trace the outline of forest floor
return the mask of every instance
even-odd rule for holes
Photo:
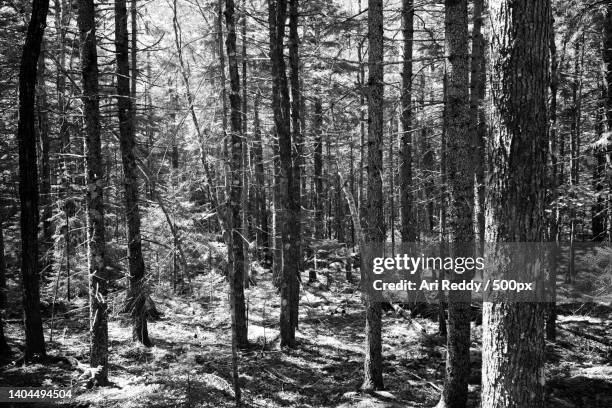
[[[415,319],[429,333],[425,336],[405,319],[387,311],[383,319],[383,344],[385,391],[374,395],[363,395],[358,391],[362,378],[364,327],[364,311],[357,285],[346,282],[339,273],[330,286],[319,284],[302,286],[298,335],[299,348],[288,351],[280,351],[278,322],[279,298],[271,283],[271,272],[259,269],[254,280],[258,283],[247,290],[250,349],[239,353],[240,375],[245,407],[432,407],[437,403],[443,382],[445,343],[437,334],[435,318],[419,317]],[[0,386],[16,386],[75,387],[74,398],[62,406],[83,407],[234,407],[231,380],[230,330],[226,284],[222,276],[211,273],[193,279],[191,296],[174,296],[169,287],[158,287],[152,296],[163,317],[149,324],[149,331],[154,347],[148,349],[132,343],[130,327],[122,316],[113,317],[109,323],[110,353],[110,376],[113,386],[89,389],[79,387],[79,371],[72,365],[63,363],[22,367],[11,365],[0,370]],[[558,342],[547,344],[547,398],[551,407],[612,407],[612,349],[609,345],[612,328],[612,313],[609,307],[589,305],[569,305],[560,308]],[[76,303],[65,317],[56,317],[53,341],[48,342],[48,354],[56,356],[70,356],[83,363],[88,361],[88,327],[86,302]],[[477,407],[480,384],[480,349],[481,327],[472,322],[471,374],[469,407]],[[9,321],[6,331],[14,350],[22,349],[23,329],[17,318]]]

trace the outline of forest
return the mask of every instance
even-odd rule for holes
[[[130,407],[543,408],[612,408],[612,1],[603,0],[0,0],[0,406]],[[413,293],[410,282],[445,282]],[[390,276],[403,271],[408,278],[395,285]],[[511,297],[511,290],[530,292],[532,297]]]

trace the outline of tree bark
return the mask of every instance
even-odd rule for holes
[[[253,152],[253,158],[255,170],[255,175],[256,203],[259,227],[257,230],[257,240],[261,249],[261,257],[265,262],[271,263],[270,254],[270,236],[266,200],[265,177],[265,170],[263,154],[263,147],[261,131],[261,126],[259,114],[259,104],[261,100],[261,96],[257,93],[253,106],[253,133],[254,137]]]
[[[98,385],[104,385],[108,383],[108,308],[107,298],[108,274],[105,264],[104,181],[104,167],[102,161],[100,130],[99,79],[97,60],[95,16],[95,9],[93,0],[79,0],[79,11],[78,20],[81,44],[81,67],[83,90],[83,100],[86,136],[87,186],[86,200],[88,235],[90,329],[90,366],[94,368],[101,366],[96,378]]]
[[[247,238],[241,236],[242,223],[241,218],[241,203],[243,184],[243,135],[240,88],[236,43],[236,30],[234,0],[226,0],[225,16],[227,31],[226,44],[228,59],[230,81],[231,135],[230,133],[231,155],[228,159],[230,166],[230,173],[228,177],[229,187],[228,204],[226,208],[226,218],[228,230],[228,238],[227,243],[229,264],[228,276],[230,283],[230,298],[232,341],[232,365],[235,405],[241,406],[241,391],[239,381],[237,347],[246,348],[248,344],[244,295],[244,263],[245,259],[242,240]]]
[[[120,145],[124,176],[125,203],[128,234],[129,293],[128,298],[128,305],[132,318],[133,329],[132,334],[133,340],[141,343],[147,347],[151,346],[146,319],[145,266],[142,251],[140,224],[139,198],[137,168],[135,154],[135,139],[133,119],[133,108],[130,89],[129,49],[127,23],[127,13],[126,0],[115,0],[115,40],[117,67],[117,78],[118,110]]]
[[[70,229],[70,219],[73,215],[74,206],[75,207],[71,193],[72,178],[71,171],[71,165],[73,161],[70,156],[71,152],[70,129],[70,118],[68,113],[70,106],[69,100],[66,93],[66,57],[67,53],[66,40],[66,32],[70,23],[70,18],[71,14],[65,0],[55,0],[54,10],[55,12],[55,23],[56,35],[58,39],[58,50],[59,54],[57,58],[58,68],[56,76],[57,104],[58,108],[59,132],[59,151],[62,163],[61,189],[64,196],[63,210],[65,219],[64,222],[64,234],[66,266],[65,271],[67,279],[67,283],[69,283],[71,250],[75,245],[71,244],[72,235]],[[67,284],[67,300],[70,301],[70,288]]]
[[[475,237],[479,243],[479,250],[482,250],[484,244],[485,222],[485,162],[486,158],[485,154],[486,122],[486,111],[484,105],[486,89],[486,66],[485,59],[486,41],[482,32],[483,22],[484,0],[474,0],[473,7],[472,50],[470,86],[470,131],[472,140],[474,173],[474,223]]]
[[[395,116],[395,112],[391,112],[391,117],[389,123],[389,150],[388,154],[389,182],[389,224],[391,243],[391,254],[395,254],[395,174],[394,145],[396,142],[395,134],[399,134],[399,123]],[[338,182],[338,200],[341,201],[340,191],[341,189]]]
[[[294,225],[298,220],[294,206],[300,202],[293,197],[294,189],[294,176],[291,126],[290,101],[285,62],[283,53],[287,4],[287,0],[269,0],[270,49],[271,65],[273,81],[273,97],[272,103],[276,134],[278,138],[279,167],[277,171],[278,175],[278,210],[276,207],[276,224],[281,230],[282,261],[280,289],[281,293],[281,315],[280,319],[281,337],[281,347],[292,348],[296,346],[295,339],[295,330],[297,326],[297,315],[293,315],[297,308],[298,297],[299,236],[293,235],[300,229]]]
[[[314,174],[315,225],[315,238],[320,239],[324,237],[324,223],[323,219],[325,198],[323,188],[323,153],[322,130],[323,115],[322,114],[322,103],[320,98],[315,98],[314,102],[313,123],[312,127],[314,136],[313,166]],[[312,275],[308,277],[311,282],[317,281],[316,270]]]
[[[442,172],[442,166],[446,166],[446,162],[441,159],[436,163],[435,147],[431,141],[435,124],[435,120],[427,115],[428,111],[427,106],[435,103],[433,87],[430,87],[429,97],[429,101],[426,102],[425,82],[426,75],[421,71],[419,83],[419,96],[418,103],[421,108],[420,138],[419,142],[420,152],[420,165],[421,171],[431,175],[425,178],[424,188],[421,189],[422,198],[426,204],[419,214],[419,206],[416,207],[415,221],[417,226],[417,235],[419,235],[418,231],[422,228],[426,231],[433,233],[435,229],[435,212],[439,209],[446,209],[443,202],[438,203],[438,201],[447,199],[446,194],[446,189],[445,172]],[[432,175],[439,170],[443,179],[441,187],[437,187],[436,180]],[[442,87],[443,98],[446,98],[446,75],[444,72]],[[433,64],[429,65],[429,77],[435,76],[435,68]],[[446,129],[444,125],[442,127],[442,135],[444,138]],[[440,200],[436,199],[440,196]]]
[[[289,148],[290,171],[289,176],[289,209],[287,227],[287,239],[282,248],[286,251],[287,269],[285,273],[287,284],[287,297],[289,305],[289,322],[292,332],[287,338],[286,346],[295,347],[295,331],[298,326],[299,297],[300,281],[300,269],[302,265],[301,220],[301,159],[300,155],[302,139],[301,117],[302,101],[300,81],[299,42],[298,26],[299,10],[299,0],[290,0],[289,9],[289,36],[288,40],[291,94],[291,115],[292,129],[290,141],[285,141]],[[282,307],[281,309],[281,322],[282,320]],[[281,344],[283,341],[281,331]],[[283,295],[281,286],[281,298]]]
[[[321,239],[325,236],[324,229],[324,211],[325,195],[323,187],[323,151],[322,128],[323,123],[322,102],[320,98],[316,97],[314,101],[312,131],[314,136],[313,159],[314,195],[314,238]],[[316,267],[309,270],[309,282],[313,283],[317,281],[317,272]]]
[[[447,148],[449,153],[446,158],[449,196],[450,200],[450,223],[452,256],[473,256],[474,231],[473,216],[474,191],[472,135],[470,131],[469,92],[468,17],[467,0],[445,0],[445,30],[448,80],[445,108],[445,120]],[[469,355],[470,335],[471,293],[467,291],[452,291],[448,292],[448,323],[446,371],[443,393],[438,407],[464,408],[467,402],[468,382],[470,367]],[[462,281],[470,277],[450,272],[452,281]]]
[[[226,46],[227,50],[230,82],[230,93],[229,97],[231,110],[230,122],[231,130],[230,140],[231,150],[229,179],[231,183],[229,187],[229,202],[227,208],[228,239],[229,275],[231,296],[233,300],[231,307],[232,316],[235,327],[235,335],[237,346],[245,349],[248,345],[244,291],[244,265],[243,238],[241,232],[242,225],[241,216],[242,178],[242,163],[243,135],[241,106],[240,85],[236,47],[236,32],[233,0],[226,0],[225,15],[227,30]]]
[[[6,267],[4,247],[3,226],[1,221],[0,224],[0,353],[7,354],[11,351],[6,341],[4,330],[5,312],[7,308],[7,297],[6,274]]]
[[[134,130],[134,134],[137,134],[137,123],[136,119],[137,111],[137,80],[138,76],[137,57],[137,52],[138,48],[137,41],[137,0],[131,0],[130,5],[130,21],[131,25],[130,40],[130,75],[131,73],[130,82],[130,93],[133,105],[132,114],[132,121]]]
[[[604,13],[604,20],[602,33],[603,41],[603,52],[602,52],[604,68],[606,95],[605,102],[605,117],[607,125],[608,136],[607,141],[607,162],[612,164],[612,4],[608,3]],[[609,228],[608,239],[612,241],[612,214],[610,213],[612,208],[612,194],[608,199],[608,226]],[[608,172],[607,176],[608,182],[608,188],[612,188],[612,168],[608,165]]]
[[[490,42],[497,45],[492,48],[491,67],[491,85],[493,100],[491,147],[491,169],[487,192],[486,241],[492,244],[493,257],[503,242],[540,242],[545,236],[546,167],[548,151],[547,88],[549,78],[550,0],[530,0],[490,2],[491,30]],[[537,303],[513,303],[498,301],[485,303],[483,309],[483,371],[482,408],[535,408],[544,406],[544,335],[543,306]],[[511,267],[507,258],[498,263],[501,268]]]
[[[554,19],[551,6],[549,21],[551,31],[549,45],[551,66],[550,91],[549,122],[549,144],[551,164],[550,186],[551,192],[551,200],[553,204],[553,210],[550,218],[549,235],[549,242],[554,242],[558,244],[560,240],[560,231],[559,227],[560,217],[559,198],[560,176],[560,163],[557,142],[557,96],[559,84],[557,50],[555,41],[554,26]],[[551,298],[547,305],[546,316],[546,336],[549,341],[555,341],[556,337],[556,281],[557,259],[556,254],[551,260],[553,261],[548,278],[550,285],[552,289]]]
[[[66,97],[66,74],[64,71],[66,68],[66,33],[70,20],[70,14],[66,0],[55,0],[54,10],[55,12],[55,27],[57,34],[59,51],[58,60],[59,67],[56,79],[57,98],[57,103],[59,111],[59,124],[60,153],[66,155],[70,154],[70,142],[69,119],[67,112],[69,107],[69,103]],[[66,157],[63,157],[64,167],[64,177],[68,179],[68,164],[70,160]],[[65,180],[65,181],[69,189],[69,181]]]
[[[364,188],[364,166],[366,153],[365,152],[366,139],[365,118],[365,96],[367,91],[365,81],[365,67],[363,61],[363,50],[364,40],[360,40],[357,51],[359,70],[357,73],[357,81],[360,87],[359,98],[359,118],[360,140],[359,149],[360,153],[359,184],[359,190],[357,202],[360,220],[364,215],[364,203],[365,199]],[[358,13],[362,13],[362,0],[358,0]],[[361,27],[361,23],[358,27],[358,34],[362,37]]]
[[[384,208],[382,186],[382,178],[383,118],[384,87],[383,68],[384,47],[383,42],[383,0],[368,0],[368,41],[369,45],[368,64],[369,69],[368,88],[368,135],[367,198],[364,235],[368,243],[379,244],[384,244],[386,236],[384,221]],[[379,390],[383,388],[382,358],[381,315],[382,311],[380,303],[374,301],[366,290],[364,296],[366,311],[365,341],[364,381],[361,387],[364,391]],[[362,281],[367,283],[368,277],[362,275]],[[362,256],[362,263],[368,262]],[[367,269],[362,265],[362,272]]]
[[[579,186],[580,159],[580,150],[582,127],[582,93],[583,77],[584,55],[584,33],[575,43],[575,55],[574,76],[572,82],[572,99],[570,133],[570,151],[569,166],[570,198],[577,199],[575,189]],[[569,265],[567,269],[566,282],[571,283],[575,277],[575,242],[577,226],[578,222],[576,205],[572,204],[570,210],[570,246]]]
[[[25,319],[25,362],[31,362],[44,360],[46,356],[45,344],[40,309],[39,276],[38,244],[39,201],[35,117],[35,100],[38,62],[46,21],[49,4],[49,0],[33,0],[31,18],[29,23],[21,60],[19,76],[19,113],[18,132],[19,158],[19,193],[21,208],[20,226],[21,236],[21,265],[24,315]]]
[[[242,218],[241,232],[243,237],[242,241],[244,257],[244,273],[243,271],[244,286],[248,288],[250,283],[251,259],[250,251],[252,235],[249,226],[251,210],[250,204],[251,190],[251,185],[250,180],[251,172],[249,160],[248,119],[247,115],[248,105],[248,101],[247,97],[248,93],[247,78],[248,60],[246,39],[247,35],[247,26],[246,1],[242,0],[241,5],[241,25],[242,47],[242,96],[241,100],[242,130],[242,169],[242,191],[241,196]]]
[[[412,63],[413,53],[414,18],[414,0],[403,0],[402,7],[402,26],[404,53],[402,76],[402,83],[401,104],[402,108],[400,117],[402,126],[400,158],[400,196],[401,218],[401,233],[403,242],[413,242],[417,240],[414,216],[413,211],[414,198],[412,192],[413,188],[412,171],[412,119],[413,115],[412,104],[412,83],[413,67]]]
[[[442,251],[441,255],[446,255],[446,251],[448,246],[447,218],[447,208],[449,199],[446,187],[447,185],[447,166],[448,162],[447,133],[447,116],[446,111],[444,109],[442,121],[443,122],[441,136],[441,154],[439,166],[440,168],[441,181],[440,198],[441,204],[439,208],[439,241]],[[447,305],[445,292],[440,289],[437,294],[438,302],[438,321],[439,333],[441,337],[446,338],[448,334],[446,318],[446,313]],[[445,107],[448,98],[447,93],[448,83],[446,69],[443,75],[443,101]],[[444,271],[439,271],[436,278],[445,278]],[[433,158],[427,157],[427,161],[433,161]],[[424,80],[422,86],[424,89]],[[425,156],[432,156],[428,154]]]
[[[40,208],[42,220],[42,235],[40,252],[41,266],[41,277],[43,280],[45,275],[49,276],[52,265],[52,254],[53,240],[52,221],[51,186],[50,145],[48,102],[45,80],[46,76],[46,41],[42,40],[40,55],[38,59],[37,84],[37,130],[39,145],[40,159]]]

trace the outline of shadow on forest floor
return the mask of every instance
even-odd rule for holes
[[[358,391],[361,381],[364,313],[356,285],[336,280],[329,291],[306,285],[301,292],[300,325],[297,334],[299,348],[280,351],[278,344],[278,295],[270,283],[270,275],[259,275],[259,284],[248,289],[246,294],[249,308],[249,337],[253,347],[240,353],[240,379],[246,407],[432,407],[437,403],[442,385],[446,347],[443,340],[435,335],[436,323],[423,317],[417,319],[431,335],[424,338],[401,318],[386,313],[383,325],[383,348],[386,391],[375,397],[362,395]],[[154,298],[164,318],[150,324],[149,331],[155,347],[147,349],[131,342],[131,329],[121,317],[113,317],[109,325],[110,377],[116,386],[86,390],[78,388],[80,372],[68,364],[38,365],[23,367],[8,366],[0,371],[0,383],[4,386],[75,386],[76,398],[64,406],[115,407],[234,407],[231,374],[229,310],[224,282],[208,275],[194,279],[195,294],[188,298],[169,295],[160,287]],[[609,347],[579,335],[586,332],[597,338],[609,338],[612,319],[609,308],[597,315],[574,313],[561,307],[559,342],[548,344],[547,388],[551,407],[612,407],[612,372]],[[89,357],[85,312],[56,322],[54,340],[48,346],[50,354],[73,357],[85,364]],[[473,325],[472,360],[469,407],[477,407],[480,384],[480,326]],[[14,340],[24,338],[20,322],[12,321],[6,328],[14,350],[22,346]]]

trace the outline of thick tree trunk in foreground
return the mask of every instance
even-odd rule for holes
[[[227,29],[226,45],[229,65],[230,87],[231,124],[229,161],[230,171],[228,178],[229,186],[228,203],[226,207],[226,219],[228,231],[227,245],[229,262],[228,278],[230,282],[230,300],[232,351],[232,366],[235,406],[241,406],[241,391],[239,382],[237,347],[246,347],[248,343],[244,297],[244,266],[245,258],[243,250],[243,239],[248,238],[241,236],[242,221],[241,216],[242,183],[243,159],[243,136],[240,88],[236,47],[236,36],[235,9],[233,0],[226,0],[225,16]]]
[[[39,200],[35,119],[35,100],[38,62],[46,21],[49,4],[49,0],[34,0],[32,4],[32,12],[23,49],[19,75],[19,113],[18,132],[19,158],[19,193],[21,208],[20,224],[21,236],[21,265],[24,315],[25,319],[25,362],[42,361],[46,356],[45,344],[40,309],[39,278],[38,245]]]
[[[490,243],[517,242],[541,242],[545,226],[546,170],[548,143],[547,97],[550,30],[550,0],[530,0],[491,2],[491,39],[496,45],[492,50],[492,74],[493,108],[491,145],[492,149],[490,183],[487,194],[486,241]],[[537,303],[512,303],[498,301],[485,303],[483,313],[483,339],[482,408],[538,408],[544,406],[544,330],[543,307]]]
[[[367,202],[365,210],[365,229],[364,233],[367,244],[384,244],[386,236],[384,220],[382,182],[383,114],[384,85],[383,78],[383,0],[369,0],[368,17],[368,36],[369,48],[368,63],[369,69],[368,92],[368,133]],[[382,360],[381,315],[381,304],[372,300],[368,291],[364,291],[366,311],[364,378],[362,390],[379,390],[383,388]],[[362,282],[369,282],[368,277],[362,276]],[[366,261],[362,255],[362,263]],[[366,270],[362,264],[362,271]]]
[[[471,252],[474,241],[473,206],[474,191],[472,137],[470,129],[468,77],[469,77],[468,35],[468,19],[467,0],[445,0],[445,29],[448,83],[445,110],[446,141],[449,153],[447,157],[447,172],[450,201],[450,223],[452,256],[474,256]],[[443,393],[438,407],[464,408],[467,402],[468,380],[470,369],[469,353],[470,337],[471,293],[466,291],[448,291],[448,323],[446,373]],[[462,275],[451,272],[450,280],[461,281],[469,278],[469,273]]]
[[[295,331],[298,326],[299,297],[300,281],[300,269],[302,265],[301,232],[301,170],[300,166],[302,158],[300,158],[302,134],[300,113],[302,101],[299,74],[299,56],[298,51],[299,43],[298,26],[299,0],[290,0],[289,11],[289,56],[291,95],[291,118],[292,126],[291,139],[285,142],[289,148],[291,166],[289,176],[288,190],[289,198],[289,209],[287,226],[288,230],[287,239],[283,246],[285,253],[284,257],[287,261],[286,265],[287,296],[289,307],[289,324],[292,328],[286,344],[290,347],[295,346]],[[283,336],[281,331],[281,344]],[[283,297],[281,285],[281,297]]]
[[[271,239],[273,258],[273,284],[280,289],[280,278],[282,273],[283,263],[282,241],[283,235],[282,230],[286,213],[286,206],[282,202],[282,189],[287,188],[285,184],[281,185],[283,178],[281,174],[281,163],[279,151],[280,139],[289,137],[290,129],[289,99],[285,65],[283,40],[285,27],[287,4],[286,0],[268,0],[268,19],[270,43],[270,54],[272,85],[272,109],[274,117],[274,131],[275,139],[272,146],[273,166],[273,184],[272,235]],[[277,24],[281,19],[284,24]]]
[[[414,0],[403,0],[402,17],[402,29],[404,45],[404,55],[402,77],[402,86],[401,103],[402,109],[400,117],[402,126],[400,158],[400,196],[401,218],[401,233],[403,242],[413,242],[417,240],[416,227],[413,212],[413,204],[414,198],[412,192],[413,188],[412,171],[412,119],[413,115],[412,102],[412,78],[413,68],[412,64],[413,52],[414,17]]]
[[[93,0],[79,0],[79,11],[78,20],[81,44],[81,64],[83,91],[83,100],[86,138],[87,186],[86,200],[88,233],[89,269],[90,334],[90,366],[94,368],[101,366],[96,379],[98,384],[102,385],[108,383],[108,318],[107,289],[108,273],[104,263],[105,246],[104,201],[103,197],[104,187],[104,167],[102,161],[100,133],[100,119],[98,75],[96,40],[95,11]]]
[[[233,301],[231,307],[237,345],[242,348],[246,347],[248,343],[244,294],[244,264],[243,239],[241,233],[242,223],[241,219],[242,175],[242,150],[243,146],[242,139],[242,121],[240,87],[236,49],[236,36],[234,10],[234,0],[226,0],[226,7],[225,14],[227,29],[226,43],[228,59],[230,82],[230,92],[229,97],[231,110],[230,123],[231,129],[230,140],[230,172],[228,176],[231,184],[229,188],[229,202],[226,209],[228,229],[228,255],[230,260],[229,271],[230,288]]]
[[[129,50],[128,40],[126,0],[115,0],[115,40],[117,67],[117,88],[120,146],[124,175],[125,203],[128,234],[129,293],[128,298],[128,307],[132,316],[133,332],[133,340],[141,343],[146,346],[152,346],[148,334],[145,303],[146,295],[144,286],[145,282],[145,265],[142,252],[140,225],[140,218],[137,168],[135,154],[135,138],[132,120],[133,116],[132,112],[133,108],[130,89]]]
[[[270,50],[273,84],[273,92],[272,105],[274,113],[275,130],[278,138],[279,153],[278,184],[278,207],[276,217],[276,226],[281,227],[282,265],[280,285],[281,297],[281,316],[280,320],[281,340],[281,346],[295,348],[295,330],[297,326],[297,306],[299,290],[298,272],[299,262],[299,236],[293,235],[300,230],[294,224],[298,221],[295,209],[296,201],[292,196],[294,179],[292,139],[290,122],[291,123],[289,90],[286,74],[286,66],[283,53],[287,4],[287,0],[269,0]]]

